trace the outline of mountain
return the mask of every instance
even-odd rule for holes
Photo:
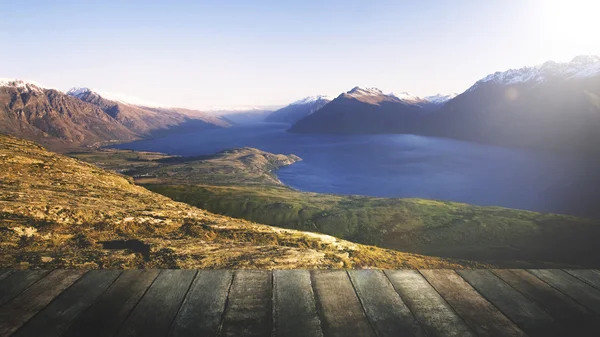
[[[328,268],[454,268],[472,264],[467,262],[403,253],[354,243],[325,235],[272,227],[214,214],[173,200],[136,185],[129,178],[65,156],[47,151],[37,144],[10,136],[0,135],[0,233],[0,268],[42,268],[46,269],[65,268],[95,269],[184,268],[257,268],[273,269],[300,268],[305,269]]]
[[[505,146],[516,146],[558,151],[598,152],[600,121],[600,56],[579,56],[566,63],[547,62],[539,66],[516,69],[491,74],[478,81],[465,92],[446,103],[439,112],[428,116],[422,134],[482,142]]]
[[[69,95],[75,97],[83,101],[96,105],[112,117],[129,129],[139,135],[146,136],[159,132],[175,128],[179,131],[183,128],[192,126],[197,129],[216,127],[226,127],[231,124],[218,117],[209,115],[196,110],[168,107],[164,107],[136,100],[130,101],[119,98],[121,97],[94,91],[88,88],[73,88],[66,93]]]
[[[258,123],[264,121],[265,117],[272,113],[273,109],[270,107],[218,107],[206,110],[206,113],[212,115],[217,116],[222,119],[232,124],[249,124]]]
[[[287,106],[273,112],[266,117],[264,121],[271,122],[287,123],[292,124],[305,117],[313,113],[321,108],[331,101],[333,99],[327,96],[320,95],[316,96],[310,96],[294,102]]]
[[[303,133],[348,134],[393,133],[410,132],[418,121],[426,111],[420,104],[424,103],[424,100],[412,97],[404,96],[399,97],[393,94],[385,94],[377,88],[364,88],[356,87],[351,90],[342,94],[312,114],[298,121],[290,128],[289,132]]]
[[[55,89],[47,89],[34,82],[8,79],[0,79],[0,132],[15,135],[40,142],[54,148],[67,148],[87,145],[114,140],[123,141],[131,141],[138,137],[136,133],[125,126],[98,107],[65,94]]]

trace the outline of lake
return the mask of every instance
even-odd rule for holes
[[[413,197],[456,201],[479,205],[491,205],[545,212],[561,213],[600,218],[600,163],[578,157],[491,146],[447,139],[409,135],[363,135],[341,136],[292,134],[285,131],[290,125],[274,123],[262,123],[174,135],[167,137],[117,145],[115,148],[151,151],[187,156],[209,154],[235,147],[252,147],[273,153],[296,154],[304,160],[281,169],[277,173],[282,182],[298,190],[324,193],[353,194],[381,197]]]

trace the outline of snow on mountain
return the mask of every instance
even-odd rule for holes
[[[430,103],[437,104],[442,104],[452,99],[458,95],[457,93],[451,93],[453,94],[446,95],[438,94],[431,96],[427,96],[423,98],[426,101]]]
[[[393,96],[397,98],[402,101],[409,103],[417,103],[422,101],[423,99],[417,96],[412,95],[406,92],[402,92],[398,94],[391,92],[393,93],[391,93],[387,95]]]
[[[317,95],[315,96],[309,96],[296,101],[291,103],[290,105],[296,105],[309,104],[317,101],[324,100],[331,101],[333,98],[329,96],[325,95]]]
[[[576,56],[571,62],[560,63],[549,61],[537,66],[531,67],[525,67],[518,69],[510,69],[506,71],[493,73],[476,82],[468,91],[472,90],[484,83],[490,82],[505,85],[511,85],[519,83],[540,83],[552,78],[570,79],[571,78],[581,78],[595,76],[600,74],[600,56],[588,55]]]
[[[154,108],[169,108],[169,106],[148,101],[135,97],[101,91],[84,87],[75,87],[66,92],[67,94],[75,97],[80,97],[80,96],[91,92],[97,94],[103,98],[121,103],[132,105]]]
[[[382,91],[376,88],[363,88],[356,86],[358,87],[355,87],[351,90],[344,94],[351,97],[358,98],[366,96],[376,96],[385,95]]]
[[[52,89],[33,81],[15,79],[5,78],[0,78],[0,87],[11,87],[22,88],[37,92],[41,92],[45,89]]]

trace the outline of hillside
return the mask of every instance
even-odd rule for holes
[[[482,261],[505,267],[538,267],[564,265],[577,266],[600,266],[597,243],[600,238],[600,223],[596,220],[553,214],[547,214],[496,207],[482,207],[459,203],[419,199],[377,198],[370,197],[330,195],[296,191],[282,185],[272,173],[276,167],[290,164],[299,159],[294,156],[274,155],[254,149],[243,148],[220,153],[213,156],[193,158],[170,157],[160,158],[161,154],[111,150],[76,155],[82,159],[92,161],[111,169],[121,169],[149,189],[177,200],[221,214],[286,228],[315,231],[354,241],[407,252]]]
[[[332,100],[330,97],[320,95],[318,96],[310,96],[294,102],[269,114],[265,119],[266,122],[288,123],[292,124],[305,117],[315,112],[324,106]]]
[[[469,263],[396,252],[357,244],[323,235],[276,228],[218,215],[178,202],[135,185],[130,179],[69,157],[50,152],[31,142],[0,134],[0,256],[0,268],[309,268],[351,268],[374,267],[380,268],[455,267],[474,265]]]

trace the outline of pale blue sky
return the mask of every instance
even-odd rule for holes
[[[84,1],[16,1],[0,0],[0,77],[34,80],[45,85],[65,90],[73,86],[85,86],[108,92],[120,93],[167,105],[189,107],[286,104],[304,96],[319,94],[337,95],[356,86],[378,87],[385,92],[409,92],[415,95],[462,92],[480,78],[494,71],[541,63],[547,60],[567,61],[579,54],[600,54],[600,21],[596,18],[600,6],[593,0],[560,1],[556,0],[356,1]]]

